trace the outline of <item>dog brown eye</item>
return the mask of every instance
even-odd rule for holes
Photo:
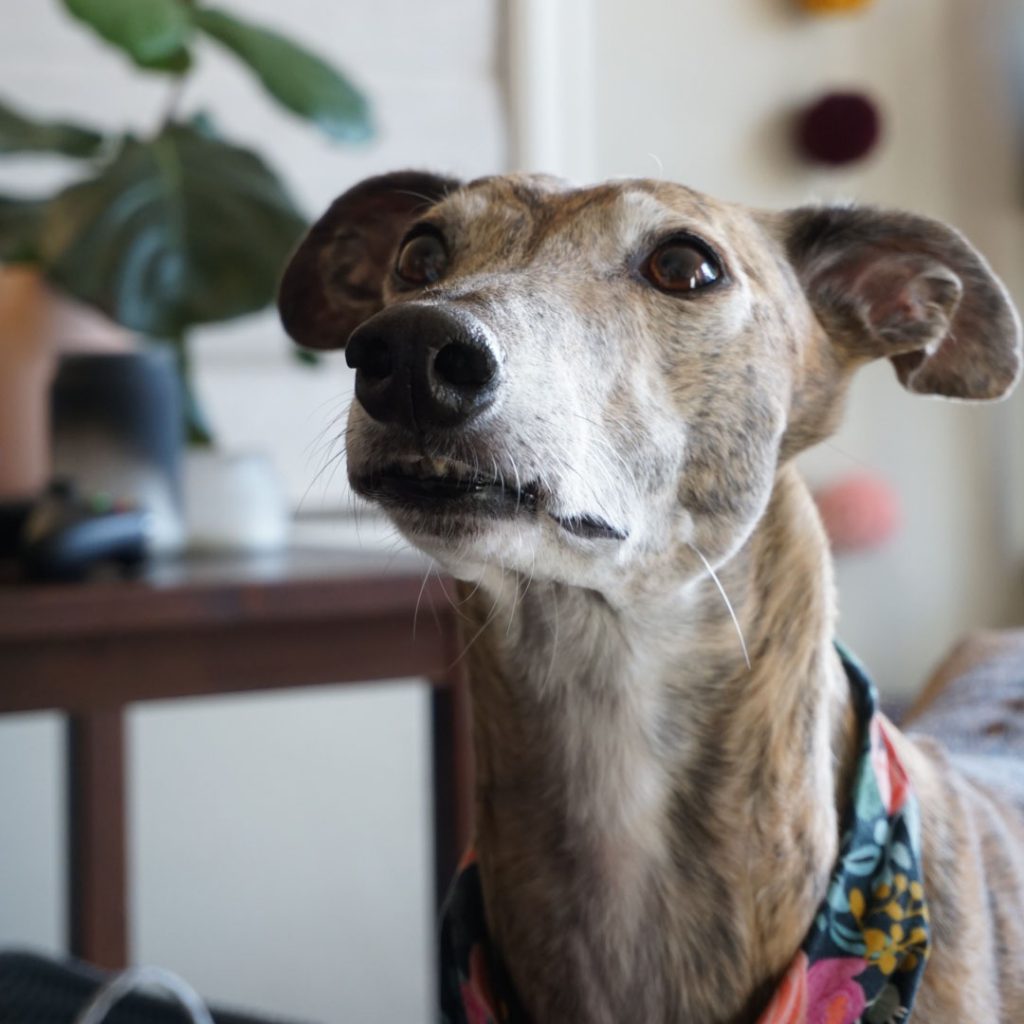
[[[396,273],[403,282],[415,286],[424,286],[434,283],[442,277],[448,265],[448,255],[444,244],[438,236],[432,233],[421,233],[407,240],[400,251],[396,265]]]
[[[721,276],[721,268],[712,255],[694,243],[678,239],[663,244],[651,254],[643,269],[644,276],[660,289],[671,292],[685,292],[694,291],[716,282]]]

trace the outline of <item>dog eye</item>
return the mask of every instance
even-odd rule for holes
[[[650,256],[642,268],[643,275],[654,285],[664,291],[677,293],[694,291],[715,283],[722,275],[722,270],[717,260],[705,249],[694,242],[681,239],[674,239],[660,245]]]
[[[414,286],[424,286],[434,283],[442,277],[448,266],[448,254],[443,241],[438,235],[432,232],[421,232],[407,239],[401,247],[395,267],[396,274],[404,283]]]

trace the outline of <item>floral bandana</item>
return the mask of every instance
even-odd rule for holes
[[[923,893],[918,805],[889,734],[890,724],[877,709],[877,695],[861,666],[839,646],[861,728],[861,749],[855,772],[852,799],[829,889],[807,936],[757,1024],[907,1024],[929,949],[928,912]],[[462,863],[443,911],[441,934],[441,1019],[444,1024],[529,1024],[488,935],[478,866],[471,851]]]

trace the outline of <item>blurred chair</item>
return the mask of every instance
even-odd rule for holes
[[[73,1024],[96,993],[113,976],[81,961],[71,959],[59,960],[25,951],[0,952],[0,1021],[12,1024]],[[131,994],[116,1003],[104,1017],[104,1024],[183,1024],[189,1017],[182,1007],[166,999],[151,995]],[[210,1008],[210,1015],[215,1024],[286,1024],[279,1018],[258,1017]]]

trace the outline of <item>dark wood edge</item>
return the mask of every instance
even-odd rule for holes
[[[125,723],[123,710],[115,709],[70,716],[67,724],[68,882],[68,941],[70,954],[102,967],[119,970],[129,962],[125,769]]]
[[[140,583],[108,583],[4,588],[0,593],[0,653],[8,643],[80,637],[120,637],[132,633],[184,630],[208,630],[239,623],[274,623],[393,615],[402,611],[421,620],[452,616],[451,585],[445,579],[417,574],[385,576],[368,574],[341,578],[177,586],[162,588]]]
[[[130,634],[113,639],[60,640],[47,644],[9,644],[0,648],[0,713],[55,709],[84,711],[143,701],[419,677],[444,679],[451,664],[451,638],[456,628],[451,618],[421,621],[413,633],[411,615],[405,614],[360,620],[276,624],[272,629],[252,623],[230,628],[162,634]]]

